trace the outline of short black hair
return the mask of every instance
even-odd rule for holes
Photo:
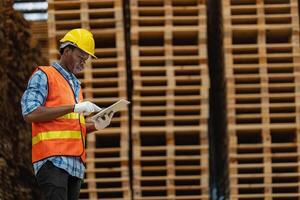
[[[65,49],[68,48],[72,50],[76,48],[76,47],[72,45],[68,45],[64,47],[59,49],[60,56],[61,55],[63,55]]]

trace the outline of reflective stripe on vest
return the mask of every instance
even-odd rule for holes
[[[32,145],[34,145],[41,141],[55,139],[81,139],[81,132],[79,131],[51,131],[47,132],[42,132],[38,133],[35,137],[32,138]]]
[[[71,113],[67,114],[56,119],[78,119],[79,118],[78,115],[80,114],[76,113]],[[85,124],[85,120],[83,115],[80,115],[80,122],[81,124]]]

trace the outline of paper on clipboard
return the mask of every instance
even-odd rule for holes
[[[126,100],[122,99],[108,107],[103,109],[99,112],[93,116],[92,117],[91,119],[94,121],[96,121],[96,119],[103,116],[107,114],[110,114],[113,110],[113,112],[117,112],[127,107],[128,104],[130,104],[130,102]]]

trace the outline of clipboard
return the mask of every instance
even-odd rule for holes
[[[96,121],[97,118],[102,117],[107,114],[110,114],[113,110],[113,112],[117,112],[126,108],[129,103],[130,105],[130,102],[124,99],[122,99],[108,107],[103,109],[93,116],[91,117],[92,121]]]

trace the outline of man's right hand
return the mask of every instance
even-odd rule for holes
[[[74,108],[74,112],[77,113],[86,115],[86,116],[94,112],[98,112],[102,110],[102,109],[93,103],[89,101],[85,101],[77,104],[75,104]]]

